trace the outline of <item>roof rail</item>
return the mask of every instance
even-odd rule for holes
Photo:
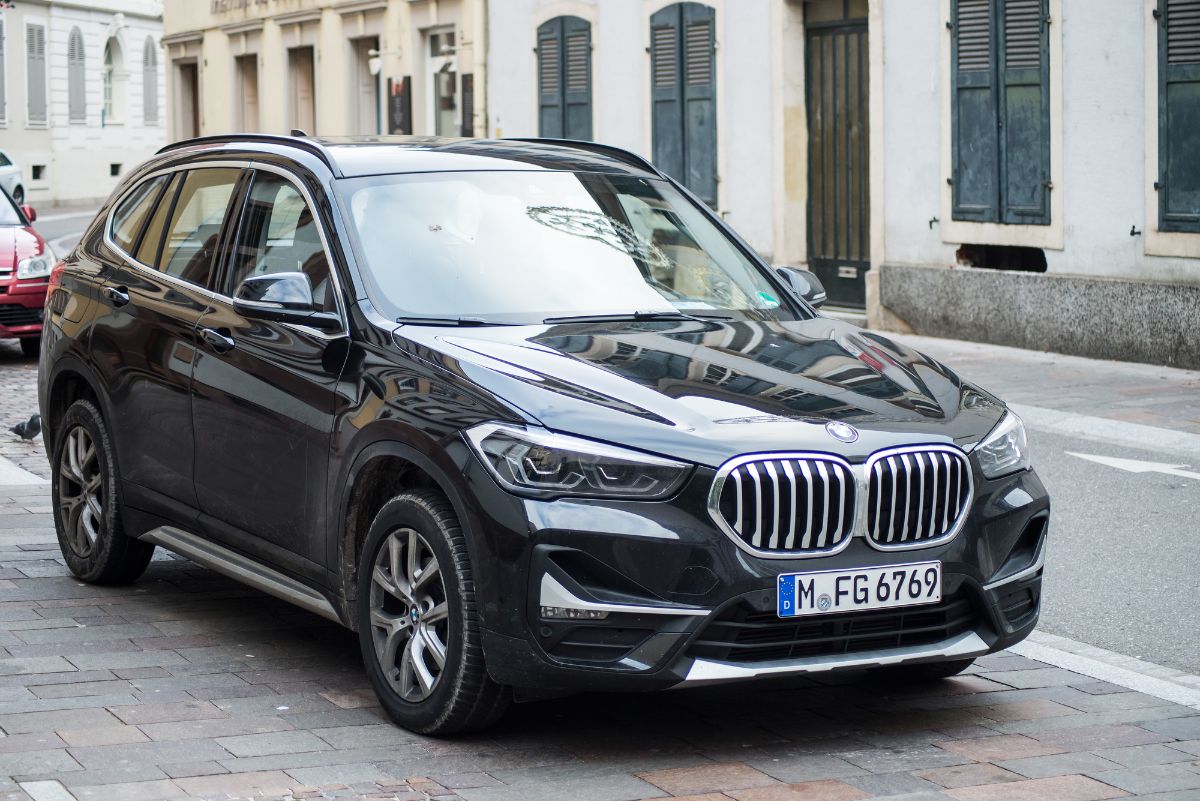
[[[561,138],[535,137],[510,137],[511,140],[542,144],[548,144],[590,151],[609,156],[626,163],[648,171],[656,175],[661,175],[660,171],[647,159],[637,154],[619,147],[583,140],[577,140]]]
[[[340,170],[328,149],[320,143],[310,138],[270,134],[235,134],[229,134],[202,136],[173,142],[159,149],[158,154],[196,145],[219,144],[257,143],[285,145],[303,150],[316,156],[339,177],[343,177]]]

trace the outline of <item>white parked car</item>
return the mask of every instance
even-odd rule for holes
[[[18,205],[24,204],[26,195],[21,168],[6,151],[0,150],[0,186],[13,200]]]

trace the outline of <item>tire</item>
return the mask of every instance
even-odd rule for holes
[[[119,478],[113,445],[101,414],[94,404],[86,400],[78,400],[69,407],[57,429],[52,458],[52,493],[54,521],[61,550],[68,567],[74,575],[85,582],[97,584],[115,584],[131,582],[144,572],[152,557],[155,546],[126,536],[120,519]]]
[[[510,691],[491,680],[485,668],[472,569],[463,532],[447,499],[434,490],[404,492],[384,505],[374,519],[362,550],[358,572],[356,621],[365,669],[383,708],[399,726],[426,735],[446,735],[486,728],[502,716],[511,699]],[[393,564],[402,575],[400,583],[394,580]]]
[[[23,187],[19,186],[14,188],[12,195],[12,199],[16,205],[20,206],[24,204],[25,195]]]
[[[938,681],[958,675],[969,668],[975,662],[974,658],[957,660],[900,665],[878,668],[870,671],[872,678],[888,681],[915,683]]]
[[[40,336],[32,337],[23,338],[19,340],[22,353],[26,358],[35,358],[39,357],[41,340]]]

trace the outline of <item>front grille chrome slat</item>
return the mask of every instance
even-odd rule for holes
[[[865,533],[871,544],[883,550],[905,548],[926,547],[948,540],[956,534],[967,514],[972,496],[970,469],[966,455],[954,447],[929,445],[907,448],[899,453],[889,452],[877,453],[868,460],[867,481],[868,502],[876,508]],[[893,527],[898,518],[901,524],[898,531]],[[889,520],[885,528],[882,522],[885,517]]]
[[[719,470],[710,491],[709,510],[714,522],[744,551],[770,558],[798,558],[834,554],[847,546],[856,534],[862,534],[871,546],[881,550],[924,548],[945,542],[955,536],[966,518],[973,496],[971,469],[967,455],[950,445],[919,445],[874,452],[863,465],[853,466],[838,456],[818,453],[753,454],[730,460]]]
[[[710,512],[714,520],[743,549],[758,555],[781,558],[834,553],[847,545],[854,531],[856,479],[852,465],[838,457],[825,454],[792,453],[741,457],[730,462],[719,471],[710,496]]]

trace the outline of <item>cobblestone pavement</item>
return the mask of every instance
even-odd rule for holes
[[[144,578],[132,586],[100,589],[71,579],[57,551],[46,485],[0,488],[0,801],[366,797],[383,799],[493,801],[617,801],[674,796],[697,801],[847,801],[888,798],[910,801],[1088,801],[1124,797],[1172,801],[1200,800],[1200,711],[1009,653],[981,658],[969,675],[918,687],[855,678],[789,681],[648,695],[585,696],[516,706],[499,726],[484,734],[450,740],[419,737],[387,723],[368,690],[352,633],[160,551]],[[13,442],[6,428],[32,411],[34,370],[0,344],[0,453],[45,476],[39,444]]]

